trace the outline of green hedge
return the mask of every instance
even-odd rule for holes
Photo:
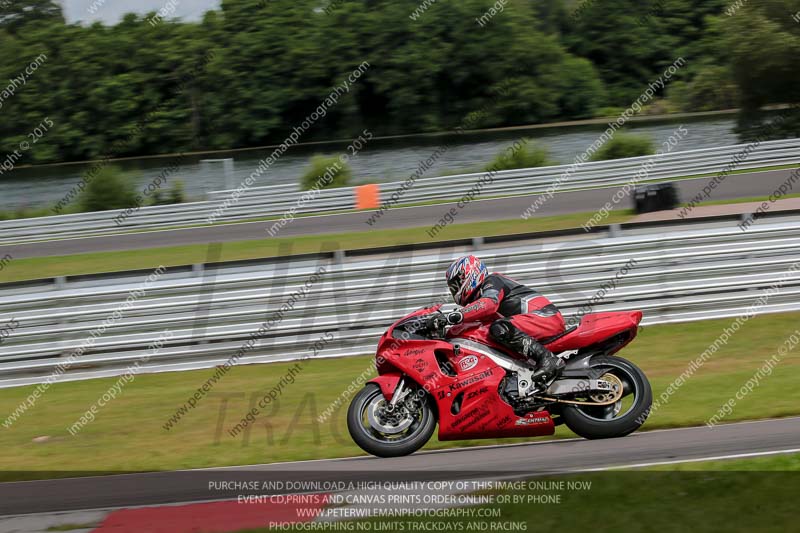
[[[132,184],[119,168],[112,166],[106,166],[88,184],[78,200],[82,212],[102,211],[118,209],[124,209],[136,206],[136,193]]]
[[[510,170],[522,168],[528,168],[548,166],[557,164],[549,159],[548,151],[545,148],[533,143],[527,138],[517,142],[522,144],[518,149],[513,149],[513,146],[505,149],[497,154],[489,164],[485,168],[485,170]]]
[[[606,143],[592,156],[591,161],[597,161],[610,160],[624,158],[651,155],[655,153],[654,143],[647,137],[639,135],[619,133]]]
[[[308,190],[317,186],[320,188],[329,188],[344,187],[349,185],[352,175],[351,168],[345,163],[341,163],[338,157],[334,156],[328,156],[316,155],[311,158],[311,163],[309,168],[301,178],[301,186],[303,190]]]

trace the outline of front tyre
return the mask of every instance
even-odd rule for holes
[[[648,416],[652,402],[652,391],[647,377],[636,365],[622,358],[614,356],[604,356],[592,361],[591,368],[592,377],[603,379],[607,376],[611,384],[622,384],[622,397],[615,403],[603,406],[565,405],[562,411],[563,420],[569,429],[580,436],[589,439],[612,438],[625,436],[640,428]]]
[[[353,399],[348,409],[347,422],[349,433],[359,447],[370,454],[380,457],[396,457],[411,454],[423,446],[433,434],[436,424],[436,416],[431,397],[424,390],[416,389],[392,410],[377,384],[369,383]]]

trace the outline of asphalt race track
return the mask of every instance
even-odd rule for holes
[[[68,255],[91,252],[114,251],[207,243],[267,239],[267,222],[251,222],[182,229],[122,234],[110,236],[60,240],[0,247],[0,254],[9,253],[16,258]],[[434,226],[455,203],[390,209],[372,226],[365,223],[373,211],[296,218],[279,232],[278,237],[289,237],[367,231],[374,229],[391,229]],[[768,196],[789,177],[793,169],[730,175],[713,191],[712,200],[726,200],[741,198]],[[523,196],[473,201],[458,213],[456,223],[480,222],[518,218],[531,204],[538,195]],[[619,187],[558,193],[537,211],[537,217],[596,211],[610,200]],[[687,201],[703,189],[710,177],[676,181],[681,201]],[[629,208],[633,200],[629,198],[619,204],[619,208]],[[535,218],[531,218],[530,232],[536,231]]]
[[[0,515],[20,514],[198,501],[233,498],[246,491],[209,491],[209,481],[277,480],[400,481],[515,478],[550,473],[588,470],[630,465],[643,465],[681,460],[708,459],[797,449],[800,445],[800,417],[747,422],[726,425],[642,432],[625,438],[593,441],[578,439],[426,452],[400,458],[382,459],[368,457],[195,470],[5,483],[0,484]],[[303,492],[275,490],[271,493]],[[252,494],[270,494],[260,489]]]

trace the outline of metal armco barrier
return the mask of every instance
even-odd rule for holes
[[[744,234],[733,222],[723,227],[706,224],[621,232],[611,236],[574,238],[560,242],[508,241],[479,246],[477,251],[461,244],[422,251],[352,257],[323,255],[169,269],[126,310],[59,379],[70,380],[117,375],[138,361],[143,372],[173,371],[211,367],[222,364],[247,342],[265,320],[272,322],[268,333],[237,362],[241,364],[294,360],[305,356],[334,357],[373,353],[379,336],[391,322],[412,310],[439,301],[449,301],[443,272],[454,257],[469,251],[479,254],[492,269],[539,289],[561,307],[567,318],[592,298],[600,300],[594,310],[643,309],[645,325],[739,316],[771,287],[776,288],[756,313],[800,310],[800,222],[780,219],[776,222],[763,221]],[[0,285],[0,325],[15,320],[20,324],[0,346],[0,388],[45,381],[127,298],[151,272],[131,272]],[[169,329],[166,345],[154,354],[147,346]],[[323,267],[325,272],[316,283],[309,283],[310,276]],[[313,355],[313,344],[330,337],[319,352]],[[282,308],[288,308],[280,321],[275,313]],[[291,298],[302,290],[302,298]]]
[[[109,211],[5,221],[0,222],[0,244],[11,244],[139,231],[208,224],[208,218],[217,212],[214,222],[219,223],[267,217],[281,217],[292,208],[296,213],[321,213],[353,209],[357,202],[356,188],[352,187],[323,190],[309,201],[302,200],[305,193],[295,185],[246,188],[241,194],[230,191],[212,192],[208,201],[171,205],[144,207],[117,225],[113,220],[122,211]],[[645,181],[658,182],[686,176],[719,172],[731,164],[734,156],[743,150],[746,144],[725,147],[669,153],[658,158]],[[582,164],[559,185],[559,191],[626,185],[652,156],[640,157]],[[498,172],[480,193],[484,196],[518,195],[542,193],[569,169],[569,165]],[[435,200],[458,200],[483,174],[476,174],[418,179],[402,196],[401,204]],[[736,170],[800,163],[800,139],[763,142],[750,153],[746,159],[735,166]],[[402,181],[380,184],[380,201],[385,202],[400,188]]]

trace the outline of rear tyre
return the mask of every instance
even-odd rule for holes
[[[612,405],[603,406],[565,405],[562,410],[562,417],[568,428],[580,436],[589,439],[612,438],[625,436],[640,428],[648,416],[652,402],[652,391],[647,377],[636,365],[622,358],[614,356],[597,357],[592,363],[592,375],[602,379],[602,375],[611,374],[623,384],[623,397]]]
[[[380,457],[393,457],[409,455],[423,446],[433,434],[437,421],[432,399],[424,390],[416,389],[400,404],[392,412],[378,385],[369,382],[353,399],[348,409],[347,422],[349,433],[359,447],[370,454]]]

